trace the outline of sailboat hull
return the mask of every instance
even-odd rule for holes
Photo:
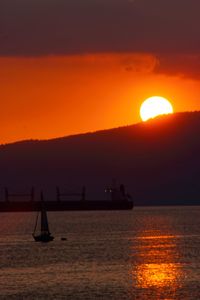
[[[33,236],[35,241],[38,242],[42,242],[46,243],[54,240],[54,237],[50,235],[39,235],[37,236]]]

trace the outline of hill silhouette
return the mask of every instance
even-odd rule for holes
[[[44,141],[26,141],[0,146],[0,184],[2,188],[6,186],[14,190],[27,189],[34,185],[38,191],[43,188],[48,199],[55,199],[55,186],[59,185],[62,189],[74,189],[78,191],[84,184],[86,188],[86,195],[88,199],[105,199],[104,187],[112,183],[112,179],[116,178],[118,183],[124,183],[128,191],[132,195],[136,205],[179,205],[200,204],[200,186],[199,182],[200,172],[200,112],[190,112],[163,116],[147,122],[124,127],[72,136]],[[0,198],[4,198],[2,192]]]

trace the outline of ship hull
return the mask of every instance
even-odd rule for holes
[[[47,211],[82,211],[87,210],[85,211],[98,210],[129,210],[133,209],[133,202],[131,201],[100,201],[102,200],[96,201],[88,201],[84,200],[86,201],[45,201],[45,207]],[[0,212],[21,212],[36,211],[40,210],[42,204],[38,201],[29,201],[31,202],[25,201],[2,202],[4,201],[0,202]]]

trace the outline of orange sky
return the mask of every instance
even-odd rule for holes
[[[158,95],[168,98],[172,103],[175,111],[187,111],[200,110],[200,104],[199,100],[200,90],[199,80],[178,72],[171,73],[167,70],[158,71],[159,63],[156,57],[150,54],[139,54],[135,53],[117,54],[106,54],[63,56],[52,56],[28,58],[16,57],[0,57],[0,97],[1,101],[0,120],[0,144],[25,139],[44,139],[109,128],[140,122],[139,109],[142,101],[153,95]]]

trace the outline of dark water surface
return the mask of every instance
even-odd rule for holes
[[[136,208],[132,211],[94,212],[57,212],[48,214],[51,230],[56,240],[48,244],[42,244],[34,242],[31,235],[36,217],[35,213],[0,213],[0,299],[145,299],[200,299],[200,207],[167,207],[163,208],[157,207],[149,208]],[[66,237],[68,241],[61,241],[60,237]]]

